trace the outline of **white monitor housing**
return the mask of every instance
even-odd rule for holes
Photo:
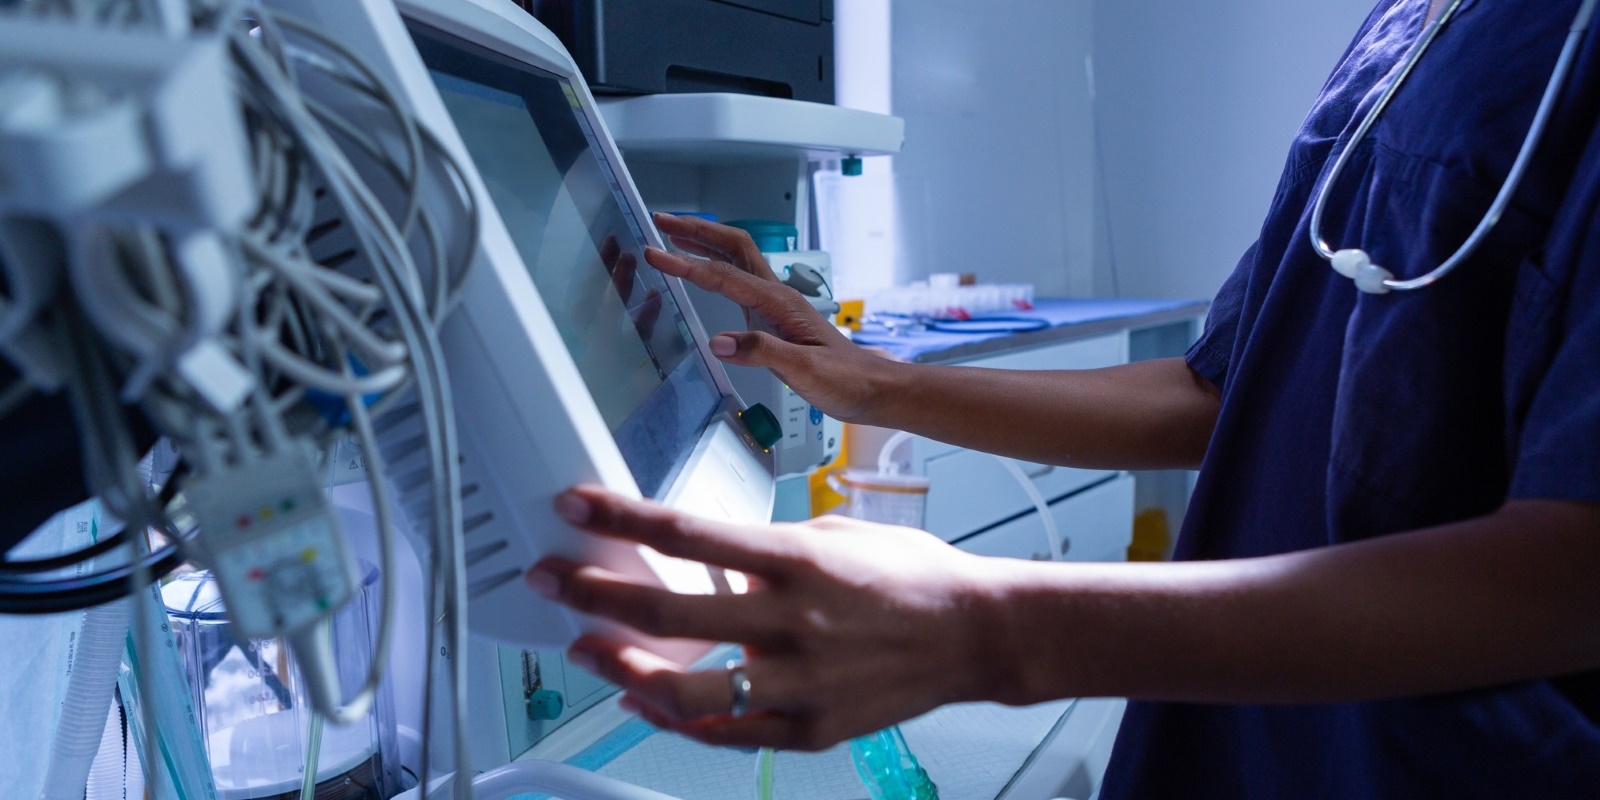
[[[526,588],[522,573],[547,554],[564,555],[658,582],[680,592],[711,593],[716,585],[709,570],[640,548],[579,533],[553,515],[553,497],[577,483],[598,483],[627,496],[653,498],[685,512],[739,524],[769,520],[774,490],[772,457],[751,437],[738,416],[742,410],[679,281],[656,272],[643,260],[643,247],[662,244],[579,70],[555,37],[508,0],[273,0],[272,6],[307,20],[368,61],[465,169],[465,181],[482,210],[481,245],[460,306],[441,331],[461,440],[471,630],[482,638],[522,648],[562,647],[581,632],[607,627],[543,600]],[[404,463],[391,465],[391,477],[411,517],[428,503]],[[447,175],[432,174],[428,194],[450,193]],[[351,114],[382,115],[381,106],[347,110]]]

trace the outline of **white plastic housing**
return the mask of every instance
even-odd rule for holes
[[[706,567],[666,558],[644,548],[581,534],[554,516],[553,497],[577,483],[598,483],[626,497],[641,493],[498,213],[468,152],[411,40],[401,16],[570,81],[585,116],[601,142],[599,156],[610,163],[638,220],[649,218],[579,72],[553,35],[512,4],[494,0],[361,0],[328,4],[319,0],[274,0],[271,5],[297,14],[359,54],[396,87],[402,99],[466,169],[466,182],[484,211],[480,247],[462,304],[441,330],[461,439],[471,631],[490,640],[520,647],[563,647],[584,630],[609,630],[602,622],[580,617],[533,594],[521,578],[544,555],[562,555],[663,584],[680,592],[711,593],[715,585]],[[736,419],[736,399],[677,280],[670,287],[723,397],[723,404],[660,499],[670,506],[705,517],[742,524],[769,520],[774,488],[771,456],[760,451]],[[426,507],[426,491],[403,466],[391,465],[402,506]],[[383,436],[396,437],[419,420],[406,420]],[[649,243],[660,247],[660,236],[646,224]],[[654,649],[682,652],[656,641]]]

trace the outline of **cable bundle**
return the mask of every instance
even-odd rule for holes
[[[0,389],[0,414],[34,391],[65,393],[78,425],[89,487],[132,532],[151,531],[154,538],[121,532],[81,552],[35,561],[0,560],[0,613],[46,613],[85,608],[131,594],[146,602],[145,587],[204,550],[207,533],[184,498],[184,487],[221,474],[242,474],[295,447],[325,454],[352,433],[363,449],[379,530],[383,610],[372,671],[357,696],[341,700],[326,637],[314,628],[291,637],[304,672],[324,674],[319,710],[337,723],[360,718],[371,706],[392,639],[395,602],[392,504],[374,422],[397,407],[420,416],[431,487],[432,617],[448,625],[457,709],[465,709],[465,567],[460,551],[460,482],[453,408],[437,330],[459,299],[478,239],[478,210],[452,158],[359,56],[290,15],[252,4],[172,0],[0,0],[0,177],[0,212],[0,352],[24,374],[18,385]],[[181,462],[152,494],[129,429],[130,409],[143,414],[170,442]],[[131,550],[123,565],[67,580],[52,574],[123,548]],[[86,160],[100,169],[68,169]]]

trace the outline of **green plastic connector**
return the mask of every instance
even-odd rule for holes
[[[845,157],[841,162],[841,171],[844,176],[851,177],[857,177],[863,175],[864,169],[864,163],[862,158],[857,156]]]
[[[783,438],[783,432],[778,418],[762,404],[758,403],[749,407],[739,415],[747,430],[758,445],[765,450],[769,450]]]

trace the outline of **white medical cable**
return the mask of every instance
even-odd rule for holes
[[[328,720],[337,725],[350,725],[363,719],[375,703],[385,667],[392,649],[395,616],[398,612],[398,594],[396,586],[396,562],[392,508],[383,460],[368,411],[361,394],[346,394],[343,398],[351,418],[351,426],[366,458],[372,478],[368,482],[377,527],[380,567],[380,613],[376,643],[365,681],[354,697],[339,701],[338,661],[332,650],[331,619],[325,620],[303,635],[293,638],[296,659],[307,674],[307,682]],[[314,671],[306,668],[312,665],[318,667]]]
[[[898,431],[891,436],[880,449],[877,465],[879,475],[894,475],[901,474],[900,464],[894,460],[894,453],[904,444],[912,440],[914,435],[905,431]]]
[[[452,691],[457,718],[456,735],[458,797],[467,797],[471,792],[466,733],[466,673],[459,667],[466,656],[465,593],[465,565],[460,550],[459,467],[457,463],[453,413],[437,341],[428,314],[417,312],[422,300],[414,269],[399,233],[348,162],[316,124],[309,111],[250,46],[238,46],[242,62],[267,91],[274,113],[284,114],[291,134],[306,141],[306,151],[329,180],[328,188],[343,209],[358,214],[351,227],[369,258],[375,276],[391,303],[391,311],[417,367],[418,398],[424,411],[428,448],[434,463],[434,565],[443,569],[453,650]],[[263,30],[271,26],[270,16],[261,12]]]
[[[264,339],[259,342],[264,357],[289,377],[306,385],[333,394],[353,393],[359,395],[376,394],[390,391],[403,383],[409,374],[405,367],[397,365],[383,368],[364,376],[335,377],[321,367],[298,356],[269,339]]]
[[[332,79],[368,96],[390,110],[398,119],[407,120],[412,119],[397,98],[354,53],[339,43],[325,37],[306,22],[279,12],[275,18],[284,24],[306,33],[337,54],[366,78],[366,82],[357,81],[319,61],[307,62],[323,71]],[[302,98],[315,115],[324,117],[371,155],[377,158],[399,183],[408,187],[407,220],[412,216],[412,208],[419,198],[422,165],[409,175],[397,167],[370,135],[351,125],[314,98]],[[481,222],[474,197],[462,178],[464,172],[453,154],[419,121],[412,120],[406,127],[408,133],[415,132],[421,143],[444,163],[459,195],[467,207],[468,220],[472,227],[472,235],[464,237],[469,247],[462,264],[470,266],[478,243],[477,231]],[[402,225],[402,233],[409,237],[410,224]]]
[[[274,22],[309,38],[338,55],[349,65],[355,68],[367,82],[363,84],[357,83],[329,65],[309,62],[331,78],[352,87],[370,93],[389,109],[399,123],[405,137],[410,166],[405,211],[401,217],[399,229],[403,238],[409,237],[410,231],[421,208],[420,184],[424,165],[424,147],[419,124],[383,81],[352,51],[306,22],[291,14],[276,10],[271,16]],[[294,51],[290,50],[288,54],[293,57]],[[310,102],[314,98],[302,98]]]
[[[1397,281],[1390,271],[1373,263],[1369,254],[1359,249],[1335,250],[1322,235],[1324,214],[1335,184],[1353,157],[1358,145],[1364,141],[1423,56],[1463,4],[1464,0],[1454,1],[1427,30],[1408,56],[1399,73],[1374,106],[1339,156],[1319,189],[1313,209],[1310,231],[1313,246],[1319,255],[1330,262],[1339,273],[1354,280],[1361,291],[1371,294],[1417,290],[1434,284],[1455,270],[1479,249],[1504,215],[1522,182],[1552,117],[1582,42],[1592,22],[1598,0],[1584,0],[1570,28],[1566,41],[1519,154],[1489,210],[1463,245],[1442,265],[1418,278]]]
[[[208,410],[194,389],[169,371],[177,349],[192,345],[200,317],[191,310],[186,264],[173,264],[159,228],[133,225],[105,231],[88,286],[118,286],[108,297],[119,313],[93,321],[114,327],[93,338],[89,321],[79,318],[72,327],[78,354],[73,392],[93,484],[111,509],[134,525],[155,524],[144,490],[130,488],[124,463],[132,442],[112,393],[101,386],[122,379],[124,395],[136,395],[152,418],[178,434],[181,450],[204,472],[244,467],[294,440],[285,417],[310,388],[340,396],[368,433],[363,443],[375,468],[375,511],[383,520],[380,547],[392,546],[391,506],[372,428],[372,415],[397,403],[413,380],[424,419],[432,480],[435,595],[450,625],[457,750],[463,797],[471,791],[466,755],[466,584],[460,532],[460,480],[453,408],[435,327],[455,304],[478,247],[475,235],[458,240],[454,204],[444,213],[423,205],[423,183],[444,163],[443,180],[458,193],[474,234],[481,216],[458,163],[352,51],[298,20],[255,10],[261,36],[229,30],[235,84],[246,111],[259,203],[243,230],[223,233],[245,253],[246,279],[232,327],[213,336],[257,380],[236,412]],[[333,112],[308,105],[295,81],[296,66],[320,70],[392,111],[408,159],[371,151],[377,164],[394,175],[404,191],[404,207],[391,214],[345,157],[341,145],[367,149],[376,142]],[[377,284],[374,288],[314,263],[308,258],[304,241],[324,204],[313,193],[314,183],[343,215]],[[28,3],[25,12],[63,13],[66,17],[140,15],[161,26],[163,8],[147,12],[141,2]],[[219,7],[177,2],[165,4],[233,25],[246,9],[242,3]],[[290,58],[283,28],[314,41],[334,58]],[[116,340],[118,316],[146,323],[154,335],[108,347],[96,339]],[[378,637],[383,641],[394,617],[394,560],[385,557],[386,600]],[[407,238],[420,230],[422,258],[432,257],[435,274],[426,291]],[[147,610],[151,574],[141,565],[135,595]],[[376,687],[388,650],[380,643],[367,686]],[[142,614],[135,635],[142,652],[155,653]],[[365,691],[334,712],[359,717]],[[147,758],[159,759],[154,727],[146,722]],[[158,700],[140,675],[146,710]],[[187,28],[187,20],[169,20],[164,30]],[[371,374],[354,376],[355,356]],[[374,328],[394,333],[404,344],[376,334]],[[464,249],[459,265],[447,261]],[[337,144],[327,131],[345,134]]]
[[[432,229],[426,214],[419,218],[418,223],[429,242],[433,257],[435,284],[435,321],[442,321],[459,301],[466,274],[475,256],[480,236],[481,218],[476,205],[476,200],[461,178],[464,173],[453,155],[427,128],[423,127],[421,133],[426,145],[447,167],[449,178],[464,204],[470,229],[464,239],[468,245],[459,270],[452,269],[444,254],[441,241]],[[320,119],[329,124],[379,161],[395,180],[404,184],[407,178],[385,157],[385,152],[371,136],[341,119],[323,104],[312,98],[306,98],[307,105]],[[383,98],[358,85],[350,84],[352,88],[365,92],[379,100]],[[447,289],[441,289],[440,282],[448,279]]]
[[[995,454],[991,454],[1002,463],[1003,467],[1015,478],[1036,509],[1045,531],[1050,550],[1050,560],[1056,560],[1065,554],[1062,537],[1056,525],[1055,520],[1048,503],[1032,480],[1021,467],[1015,459]]]
[[[339,179],[355,177],[333,143],[321,139],[319,132],[312,125],[305,125],[295,132],[302,136],[314,137],[307,149],[330,175],[330,191],[341,195],[348,191],[353,197],[341,197],[341,205],[348,209],[366,211],[365,221],[375,224],[383,235],[373,236],[374,231],[361,224],[352,224],[353,229],[371,254],[375,273],[384,287],[383,291],[395,305],[395,317],[406,336],[410,338],[420,332],[405,312],[413,306],[405,300],[415,298],[393,291],[398,287],[388,279],[394,276],[388,268],[391,259],[405,260],[401,248],[382,246],[399,239],[398,231],[385,230],[386,215],[381,206],[357,182]],[[275,90],[284,111],[310,113],[296,107],[298,98],[281,86],[274,86],[271,72],[256,63],[257,75],[269,90]],[[421,352],[424,348],[411,346],[406,347],[413,357],[428,362]],[[360,415],[360,398],[356,397],[351,409],[353,414]],[[263,23],[270,19],[276,20],[279,15],[273,13],[270,17],[263,15]],[[429,404],[428,391],[422,390],[424,404]],[[387,513],[388,502],[379,504],[382,513]],[[381,486],[382,480],[373,480],[375,486]],[[242,52],[250,53],[249,48],[240,47]],[[378,491],[386,493],[386,489],[379,487]],[[282,22],[286,27],[292,23]]]
[[[374,237],[363,225],[352,226],[372,257],[374,272],[395,304],[394,313],[419,369],[418,394],[428,422],[425,426],[435,464],[434,499],[434,565],[444,569],[445,616],[450,627],[453,706],[457,717],[455,726],[458,796],[467,797],[471,792],[466,741],[466,672],[460,666],[466,657],[465,596],[465,566],[460,550],[459,475],[455,455],[453,410],[442,382],[437,340],[427,336],[420,320],[410,318],[415,307],[405,300],[421,300],[414,294],[408,295],[399,287],[410,282],[389,272],[393,264],[409,264],[409,253],[398,247],[384,247],[398,240],[398,232],[389,226],[384,211],[363,185],[355,181],[349,163],[327,143],[317,143],[324,146],[309,148],[333,179],[330,186],[346,209],[361,210],[383,235]],[[310,113],[279,90],[279,99],[291,115]],[[306,124],[298,133],[320,137],[320,131]],[[264,82],[272,90],[270,76]]]
[[[336,301],[329,292],[338,285],[314,276],[319,272],[329,272],[309,262],[301,263],[280,256],[258,245],[248,236],[241,239],[246,252],[260,259],[286,281],[292,284],[302,298],[315,304],[320,312],[352,339],[352,344],[369,358],[382,363],[397,363],[406,360],[407,350],[403,344],[384,340],[375,334],[346,308]],[[359,302],[370,295],[360,293],[351,298]]]
[[[662,793],[567,764],[547,760],[532,759],[515,762],[486,772],[471,781],[472,787],[478,791],[481,800],[508,800],[533,793],[545,793],[567,800],[679,800]],[[432,784],[422,784],[400,796],[400,800],[460,800],[460,793],[452,794],[445,784],[447,777]]]
[[[373,307],[382,302],[383,297],[381,290],[370,284],[349,277],[337,271],[319,267],[314,264],[301,264],[288,259],[281,259],[280,263],[290,266],[292,270],[328,290],[350,301]],[[396,350],[396,360],[403,358],[403,354]],[[357,325],[355,329],[366,330],[365,326]]]
[[[451,276],[452,270],[445,253],[442,239],[433,228],[433,224],[426,215],[421,215],[416,224],[427,242],[432,256],[434,283],[433,299],[434,319],[439,322],[452,310],[460,290],[459,281]],[[325,123],[330,125],[375,158],[383,159],[384,150],[373,138],[334,113],[324,105],[312,98],[306,98],[308,107]],[[455,174],[459,176],[459,168],[441,145],[435,145],[434,150],[445,159]],[[472,246],[463,260],[467,266],[475,255],[476,235],[465,237]],[[382,161],[395,179],[403,183],[407,180],[390,162]],[[469,201],[469,217],[472,221],[475,235],[477,216],[475,207],[471,207],[470,191],[463,195]],[[430,143],[436,142],[428,135]]]

